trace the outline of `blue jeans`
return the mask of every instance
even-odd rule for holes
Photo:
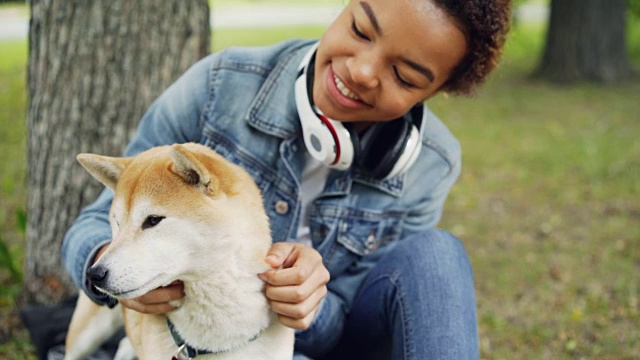
[[[345,327],[339,345],[325,358],[330,359],[478,359],[479,355],[475,296],[472,269],[462,243],[449,233],[439,230],[431,230],[400,241],[394,249],[383,257],[367,276],[359,288],[345,323]],[[303,354],[297,354],[295,359],[304,359]]]

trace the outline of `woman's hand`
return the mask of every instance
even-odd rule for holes
[[[304,330],[308,328],[312,322],[319,307],[321,301],[327,293],[326,285],[330,278],[328,270],[324,267],[320,254],[313,248],[301,244],[280,242],[274,244],[268,252],[266,262],[273,268],[261,274],[260,278],[266,282],[266,295],[273,310],[279,314],[279,321],[286,326],[296,329]]]
[[[128,299],[120,299],[119,301],[123,306],[141,313],[150,314],[162,314],[167,313],[176,309],[176,301],[181,300],[184,296],[184,286],[182,281],[175,281],[164,287],[160,287],[150,291],[136,298]]]
[[[164,287],[160,287],[150,291],[147,293],[136,298],[130,299],[124,299],[118,300],[122,305],[130,309],[147,314],[163,314],[174,310],[177,308],[169,302],[174,302],[184,298],[184,284],[180,281],[175,281]],[[110,244],[105,244],[97,253],[92,262],[95,263],[106,250]]]

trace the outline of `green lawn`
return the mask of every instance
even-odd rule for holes
[[[503,63],[475,98],[439,97],[429,103],[459,137],[463,147],[463,172],[448,201],[441,226],[461,237],[465,243],[475,269],[482,356],[487,359],[632,359],[640,355],[640,280],[640,140],[640,81],[617,86],[597,86],[588,84],[560,87],[529,79],[544,40],[544,29],[539,26],[520,26],[512,31]],[[0,234],[16,264],[21,260],[23,238],[18,213],[26,208],[25,123],[26,44],[22,42],[0,43],[0,201]],[[0,357],[20,359],[33,357],[24,331],[11,325],[12,300],[12,279],[0,256],[0,323]],[[269,43],[288,37],[316,37],[322,28],[305,28],[263,29],[259,31],[221,30],[212,38],[215,49],[235,44],[255,45]],[[640,68],[640,24],[636,20],[629,32],[630,54],[636,66]]]

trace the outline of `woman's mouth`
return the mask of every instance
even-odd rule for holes
[[[344,96],[356,101],[360,101],[360,99],[350,90],[344,84],[335,74],[333,76],[335,84],[337,88],[343,96]]]
[[[327,92],[333,103],[338,105],[344,109],[348,109],[353,110],[360,109],[368,104],[362,100],[359,96],[346,86],[344,82],[335,74],[330,67],[328,73],[325,79],[325,84]]]

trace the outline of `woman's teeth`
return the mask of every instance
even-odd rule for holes
[[[341,94],[350,99],[358,101],[360,100],[355,94],[350,91],[338,77],[334,75],[334,81],[336,85],[336,86],[341,93]]]

